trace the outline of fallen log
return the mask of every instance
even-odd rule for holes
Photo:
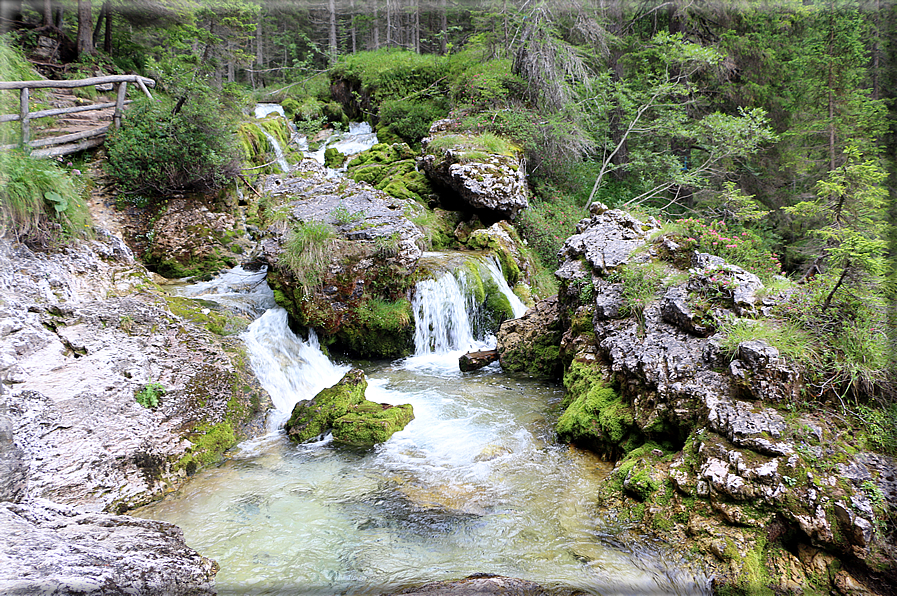
[[[498,353],[496,349],[481,351],[469,352],[459,358],[459,367],[462,372],[467,372],[480,369],[498,360]]]

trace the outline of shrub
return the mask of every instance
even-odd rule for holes
[[[176,191],[205,191],[219,189],[237,174],[239,164],[234,136],[221,114],[220,103],[211,95],[190,96],[177,112],[174,100],[161,97],[155,100],[140,99],[129,109],[120,129],[112,133],[106,143],[109,173],[117,179],[122,189],[132,193],[149,192],[161,195]]]
[[[445,106],[443,101],[432,100],[422,101],[396,100],[387,100],[380,105],[380,127],[389,127],[389,131],[411,146],[419,147],[421,139],[427,136],[432,122],[446,116],[448,111]]]
[[[731,264],[737,265],[754,273],[766,282],[781,273],[781,265],[777,256],[767,249],[760,236],[755,231],[734,226],[730,228],[724,221],[707,222],[699,218],[678,219],[676,223],[683,226],[680,241],[687,250],[693,250],[713,254],[721,257]]]
[[[35,159],[18,152],[0,152],[0,235],[11,232],[18,238],[33,244],[44,245],[57,231],[68,237],[80,237],[88,235],[90,231],[88,207],[82,196],[83,186],[78,169],[69,173],[50,160]]]

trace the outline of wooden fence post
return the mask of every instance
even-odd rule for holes
[[[123,81],[118,84],[116,105],[113,117],[114,125],[116,129],[120,128],[124,101],[126,94],[127,82]]]
[[[30,92],[28,88],[22,88],[20,96],[20,118],[22,134],[22,147],[26,147],[30,139],[30,121],[28,117],[29,113],[29,104]]]

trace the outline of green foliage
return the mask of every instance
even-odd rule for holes
[[[806,366],[814,366],[818,364],[820,359],[814,339],[807,331],[790,322],[778,323],[766,320],[734,319],[723,324],[719,331],[723,335],[722,348],[731,358],[735,357],[739,344],[745,341],[754,340],[761,340],[778,349],[781,356],[789,363],[799,363]]]
[[[321,283],[326,266],[329,261],[328,253],[335,235],[335,230],[329,224],[318,222],[307,222],[295,225],[288,234],[283,246],[283,250],[278,259],[278,264],[290,272],[302,289],[305,296],[310,295],[314,288]]]
[[[621,316],[635,316],[641,330],[644,326],[644,309],[654,299],[661,288],[665,274],[662,268],[652,264],[639,265],[631,264],[621,267],[608,276],[608,280],[623,284],[622,293],[623,305],[620,311]]]
[[[582,219],[582,210],[580,205],[566,193],[555,190],[555,194],[539,197],[533,197],[528,208],[520,214],[516,223],[526,243],[535,254],[544,267],[553,270],[558,267],[558,254],[565,240],[575,233],[576,223]]]
[[[121,188],[133,193],[156,193],[160,195],[180,190],[199,191],[218,189],[231,180],[237,173],[237,153],[227,121],[222,118],[220,105],[213,95],[189,97],[178,113],[174,113],[175,101],[169,98],[141,99],[130,107],[120,129],[111,133],[106,143],[109,173],[117,179]]]
[[[438,56],[427,56],[408,51],[382,49],[374,51],[362,52],[341,56],[338,63],[331,72],[331,79],[346,79],[357,83],[363,92],[371,96],[375,104],[380,104],[385,100],[444,96],[447,86],[439,87],[448,74],[447,58]]]
[[[158,406],[160,402],[160,397],[166,393],[164,386],[156,382],[152,382],[145,385],[139,390],[135,392],[135,398],[138,404],[146,408],[154,408]]]
[[[485,154],[495,154],[515,157],[520,149],[506,139],[490,132],[484,132],[477,134],[453,134],[436,136],[427,146],[427,151],[436,154],[451,150],[462,155],[461,159],[470,161],[480,158]]]
[[[84,185],[81,172],[75,168],[68,172],[51,160],[34,159],[16,151],[0,153],[0,235],[11,232],[18,238],[41,246],[57,234],[70,238],[87,236],[90,232],[90,220],[87,204],[83,197]]]
[[[339,168],[342,164],[346,162],[347,156],[339,151],[338,149],[331,147],[326,149],[325,148],[324,159],[325,166],[329,168]]]
[[[378,125],[378,134],[382,137],[392,135],[414,147],[419,148],[421,139],[427,136],[430,126],[434,121],[445,117],[448,112],[444,99],[435,99],[422,101],[400,100],[386,100],[380,106],[380,121]]]
[[[857,407],[856,412],[858,427],[864,430],[865,438],[872,448],[878,452],[897,457],[897,402],[892,402],[879,407],[862,404]]]
[[[723,221],[707,222],[699,217],[675,220],[682,228],[679,234],[673,234],[675,241],[690,251],[704,252],[719,256],[731,264],[739,266],[758,275],[763,281],[768,281],[782,272],[778,257],[767,248],[762,238],[753,230],[737,226],[729,226]]]

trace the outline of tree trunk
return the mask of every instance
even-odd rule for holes
[[[448,31],[446,7],[446,0],[439,0],[440,29],[440,54],[445,55],[447,51],[448,35]]]
[[[380,23],[379,25],[378,2],[380,0],[372,0],[373,4],[373,50],[379,49]]]
[[[355,0],[350,0],[350,11],[351,25],[350,29],[351,43],[351,52],[354,54],[357,50],[356,42],[357,44],[357,35],[355,17],[356,17],[355,4]]]
[[[390,0],[386,0],[386,47],[389,48],[392,46],[393,35],[392,28],[392,12],[391,7]]]
[[[55,27],[61,30],[63,25],[63,8],[61,5],[56,7],[55,14]]]
[[[78,18],[77,51],[79,58],[85,54],[90,55],[95,54],[92,35],[92,9],[90,0],[78,0]]]
[[[414,22],[413,35],[414,51],[419,54],[421,50],[420,45],[420,6],[418,0],[414,0]]]
[[[328,0],[329,24],[329,45],[330,63],[335,64],[338,55],[337,42],[337,18],[335,4],[334,0]]]
[[[46,27],[53,25],[53,11],[52,0],[44,0],[43,5],[43,15],[42,26]]]
[[[105,19],[105,26],[103,50],[108,55],[112,55],[112,10],[111,3],[107,0],[104,5],[106,14]]]

